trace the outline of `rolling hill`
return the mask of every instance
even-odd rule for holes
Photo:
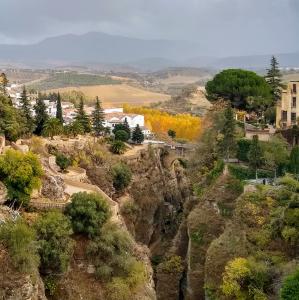
[[[271,54],[233,57],[214,57],[205,55],[205,42],[200,43],[185,41],[159,40],[150,40],[111,35],[98,32],[92,32],[81,35],[70,34],[48,38],[36,44],[24,45],[0,45],[0,65],[7,65],[37,67],[48,68],[70,66],[87,66],[107,70],[120,69],[125,66],[131,68],[136,71],[154,71],[169,67],[205,67],[217,69],[230,68],[236,68],[263,69],[268,66]],[[299,67],[299,52],[275,54],[278,58],[282,67]]]

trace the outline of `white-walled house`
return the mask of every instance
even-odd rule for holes
[[[130,128],[133,128],[137,126],[137,124],[141,127],[145,126],[144,125],[144,117],[145,116],[136,114],[116,113],[106,113],[105,116],[105,127],[108,127],[112,129],[116,126],[115,125],[124,123],[126,119],[128,123],[128,124]]]

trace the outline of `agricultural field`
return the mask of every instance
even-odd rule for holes
[[[47,92],[54,92],[67,93],[73,91],[82,92],[85,96],[88,103],[93,102],[93,101],[97,95],[102,101],[104,107],[119,106],[125,103],[129,104],[133,106],[139,106],[148,105],[152,103],[163,102],[169,100],[170,96],[162,93],[152,92],[138,87],[134,87],[124,83],[122,84],[116,84],[85,86],[76,87],[76,86],[47,90]]]
[[[52,89],[56,89],[73,86],[77,87],[82,86],[106,85],[120,84],[121,82],[120,80],[112,79],[111,77],[91,74],[85,74],[73,72],[62,72],[60,73],[56,73],[52,74],[47,78],[29,86],[31,88],[42,91]]]

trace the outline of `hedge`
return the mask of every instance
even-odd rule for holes
[[[239,139],[237,143],[237,158],[241,161],[248,161],[248,153],[250,149],[251,144],[251,140],[243,139]]]
[[[229,164],[228,167],[230,173],[235,177],[240,180],[246,180],[255,179],[256,177],[255,170],[251,169],[247,167],[237,165]],[[258,172],[258,178],[274,178],[274,172],[267,170],[259,169]]]

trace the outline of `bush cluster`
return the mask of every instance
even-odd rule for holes
[[[88,235],[90,237],[97,235],[100,229],[109,218],[110,218],[111,214],[109,206],[105,200],[99,195],[95,193],[93,194],[89,194],[86,192],[80,192],[72,195],[72,202],[67,206],[65,211],[66,215],[70,218],[74,232]]]
[[[113,185],[114,186],[116,190],[120,191],[125,189],[129,184],[131,181],[132,177],[132,173],[130,169],[127,165],[123,163],[119,163],[119,164],[114,165],[112,169]]]
[[[255,179],[256,177],[255,170],[246,167],[230,164],[228,167],[231,174],[235,177],[240,180],[246,180]],[[259,169],[258,172],[258,177],[261,178],[274,178],[274,173],[271,171]]]

